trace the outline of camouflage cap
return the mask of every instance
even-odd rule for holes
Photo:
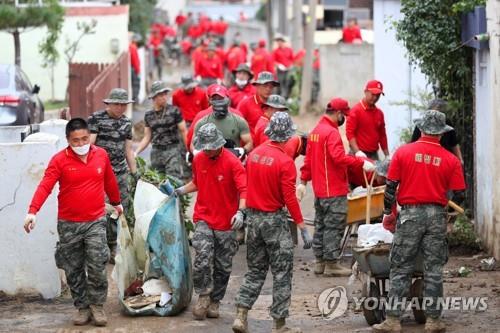
[[[282,96],[278,95],[270,95],[267,99],[265,103],[263,103],[263,105],[271,107],[275,109],[283,110],[284,111],[289,111],[286,101]]]
[[[274,84],[275,86],[279,86],[279,82],[277,81],[272,73],[267,71],[264,71],[259,73],[257,78],[252,84],[254,85],[265,84],[270,82]]]
[[[197,86],[198,84],[198,82],[194,80],[193,75],[189,74],[183,74],[181,78],[181,84],[182,88],[187,89],[193,88]]]
[[[237,72],[246,72],[250,75],[250,79],[251,79],[255,76],[254,75],[249,66],[245,63],[240,63],[236,69],[232,71],[233,75],[236,75]]]
[[[282,142],[286,142],[292,137],[296,130],[296,127],[288,113],[281,111],[277,111],[271,118],[269,123],[264,132],[268,136],[271,141]]]
[[[215,150],[220,148],[224,146],[226,142],[222,135],[221,131],[217,129],[214,123],[207,123],[199,128],[193,141],[193,145],[195,149],[200,151],[203,150]]]
[[[166,82],[162,81],[154,81],[151,87],[151,92],[149,96],[147,96],[151,99],[155,97],[159,94],[164,92],[168,92],[172,90],[172,89],[168,87]]]
[[[115,88],[110,91],[110,92],[107,98],[102,101],[106,104],[127,104],[135,102],[133,101],[135,100],[129,99],[128,93],[125,89],[119,88]]]
[[[446,118],[445,114],[439,111],[433,110],[425,111],[423,117],[420,119],[414,120],[415,125],[420,129],[423,133],[431,135],[439,135],[448,132],[454,128],[446,124]]]
[[[375,170],[378,175],[383,177],[387,177],[388,167],[389,169],[390,159],[388,158],[384,159],[386,160],[380,161],[376,161],[375,164]]]

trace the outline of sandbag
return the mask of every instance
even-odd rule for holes
[[[179,207],[179,200],[173,197],[169,197],[160,191],[153,185],[139,180],[134,198],[134,207],[136,218],[134,237],[130,235],[126,222],[119,224],[118,239],[118,251],[115,261],[113,276],[118,286],[120,303],[125,313],[131,315],[145,315],[172,316],[181,312],[190,304],[193,290],[191,261],[188,240],[184,225],[180,218]],[[137,278],[151,270],[150,275],[155,275],[155,278],[166,280],[171,292],[171,298],[166,305],[162,306],[154,304],[137,309],[127,306],[125,298],[125,291]]]

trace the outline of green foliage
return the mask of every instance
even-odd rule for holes
[[[95,28],[97,25],[97,19],[93,19],[89,22],[85,22],[83,21],[77,22],[77,29],[79,33],[78,37],[72,41],[70,39],[67,35],[66,38],[66,45],[64,51],[66,61],[69,65],[72,61],[79,49],[79,45],[81,41],[85,36],[95,34],[96,32]]]
[[[262,1],[261,5],[260,6],[255,15],[255,19],[259,21],[265,22],[267,20],[266,3],[268,1]]]
[[[465,248],[471,251],[479,251],[482,249],[480,241],[476,235],[474,231],[474,227],[466,215],[462,214],[463,215],[459,215],[453,225],[453,230],[448,236],[448,242],[450,248],[460,247]]]
[[[129,20],[129,31],[132,31],[141,34],[144,40],[146,40],[147,33],[151,24],[153,21],[154,13],[154,9],[158,0],[122,0],[121,3],[130,5],[129,10],[130,15]]]
[[[455,13],[463,13],[473,11],[475,6],[485,6],[487,1],[485,0],[461,0],[456,2],[456,3],[452,5],[452,11]]]
[[[149,167],[143,158],[138,157],[136,158],[137,168],[137,178],[154,185],[158,186],[166,180],[168,179],[174,188],[177,188],[183,185],[182,181],[173,176],[165,175]],[[192,221],[187,218],[187,210],[190,204],[191,199],[189,195],[183,195],[178,198],[180,199],[181,215],[188,233],[194,231],[194,225]],[[133,195],[135,192],[137,181],[132,179],[129,183],[130,193],[131,195],[129,209],[126,213],[127,220],[132,226],[135,219],[133,209]]]

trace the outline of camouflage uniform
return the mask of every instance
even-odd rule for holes
[[[90,305],[101,305],[105,303],[107,295],[108,286],[106,268],[106,263],[109,258],[109,252],[106,243],[106,217],[105,216],[95,221],[82,223],[59,220],[57,226],[59,237],[59,241],[56,246],[55,258],[57,267],[65,271],[67,282],[71,292],[75,307],[81,309],[86,308]]]
[[[195,291],[201,296],[210,295],[210,299],[214,302],[218,302],[222,300],[225,294],[230,275],[232,268],[232,260],[238,249],[238,244],[234,230],[223,231],[213,230],[209,227],[205,221],[197,221],[196,228],[193,236],[192,243],[195,253],[193,268],[193,280]]]
[[[273,303],[270,309],[271,316],[275,319],[287,318],[289,314],[288,310],[291,302],[291,294],[293,267],[293,243],[285,209],[274,212],[264,212],[252,209],[247,209],[247,257],[248,271],[242,284],[236,300],[236,305],[243,308],[251,309],[258,297],[264,283],[270,265],[273,276]]]
[[[341,251],[341,241],[346,227],[347,205],[347,196],[337,196],[339,197],[321,198],[317,198],[315,201],[315,230],[313,238],[313,252],[316,258],[325,260],[326,261],[334,261],[339,259]]]
[[[184,178],[182,165],[183,155],[182,157],[181,140],[178,128],[178,124],[183,121],[180,111],[177,107],[171,105],[167,105],[160,111],[151,110],[146,112],[145,117],[145,126],[151,128],[152,138],[151,164],[154,169],[171,176],[174,176],[180,179]]]
[[[121,201],[125,212],[127,212],[129,205],[129,194],[127,178],[129,173],[126,158],[125,144],[127,140],[132,140],[132,127],[130,119],[124,116],[118,119],[110,117],[106,110],[101,110],[96,112],[89,117],[88,121],[90,132],[97,135],[95,144],[105,149],[109,156],[111,164],[119,186]],[[117,225],[116,220],[110,219],[107,225],[108,243],[110,247],[116,246],[117,232]]]
[[[430,306],[426,306],[425,312],[428,317],[439,318],[442,310],[437,308],[436,303],[438,298],[443,296],[443,268],[448,259],[448,249],[446,237],[446,213],[444,207],[436,205],[418,205],[402,209],[399,216],[400,220],[396,230],[390,255],[391,266],[390,279],[389,304],[395,301],[401,302],[410,288],[417,253],[422,252],[424,263],[424,289],[423,296],[432,298],[434,303]],[[389,316],[398,317],[403,313],[401,307],[386,310]]]

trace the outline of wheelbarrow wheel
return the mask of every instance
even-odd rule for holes
[[[367,285],[368,284],[364,283],[362,289],[362,297],[367,297],[362,304],[363,313],[366,321],[370,326],[376,324],[381,323],[385,318],[385,310],[380,308],[380,292],[378,287],[374,282],[370,282],[369,290],[367,290]]]
[[[410,291],[411,298],[412,297],[417,297],[418,299],[419,307],[412,307],[412,311],[416,322],[420,324],[425,324],[426,322],[426,318],[424,310],[422,309],[423,299],[423,290],[424,286],[423,279],[419,278],[417,278],[412,284]]]

